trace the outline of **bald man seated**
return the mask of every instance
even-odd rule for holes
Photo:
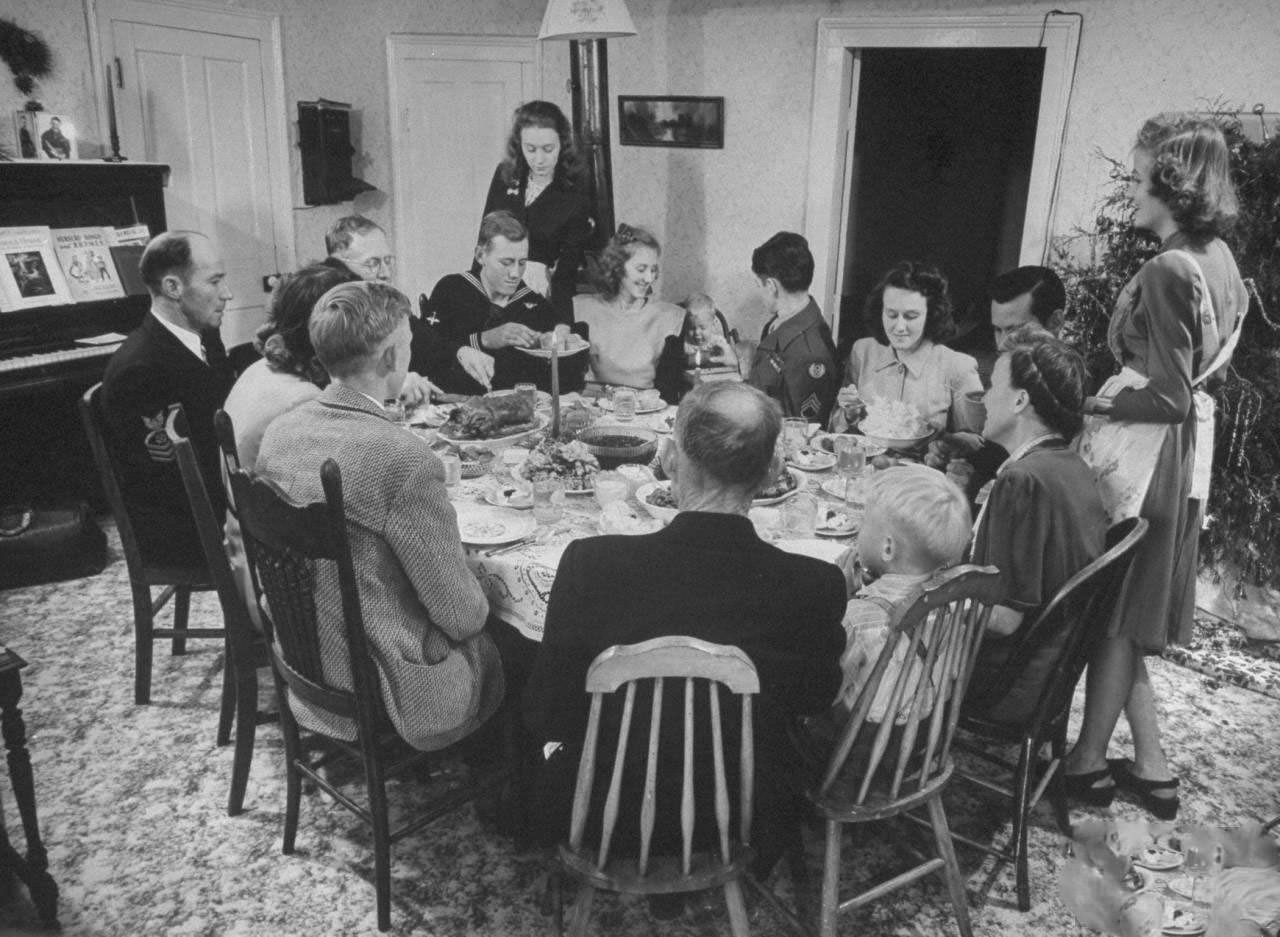
[[[839,657],[846,641],[841,623],[846,601],[845,579],[836,565],[783,551],[759,538],[747,515],[753,496],[772,469],[782,411],[764,393],[744,383],[717,382],[698,386],[682,400],[664,463],[681,511],[665,529],[649,535],[592,537],[572,542],[563,554],[550,596],[543,639],[524,696],[525,719],[541,750],[555,750],[539,767],[534,796],[535,838],[548,842],[565,840],[590,699],[584,691],[587,666],[604,648],[670,635],[686,635],[743,649],[754,663],[762,686],[755,708],[756,804],[752,843],[757,852],[756,873],[765,874],[798,831],[800,813],[792,771],[797,763],[785,729],[791,717],[826,710],[840,685]],[[659,829],[655,832],[654,851],[674,848],[680,841],[679,777],[666,777],[658,792]],[[695,842],[703,843],[714,833],[710,743],[701,738],[698,815],[709,822],[695,830]],[[638,816],[621,821],[613,839],[622,850],[638,841]],[[726,750],[736,750],[738,717],[725,713]],[[684,731],[679,719],[663,720],[662,733],[678,740]],[[616,725],[617,711],[606,705],[604,725]],[[612,759],[606,756],[598,768],[607,779]],[[624,795],[624,803],[638,803],[637,788]],[[648,726],[633,726],[632,732],[646,738]],[[600,780],[595,789],[603,795],[609,784]],[[643,776],[623,781],[643,786]]]

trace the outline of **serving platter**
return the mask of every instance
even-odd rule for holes
[[[465,444],[470,443],[511,443],[535,433],[543,431],[550,421],[549,415],[542,413],[537,413],[534,420],[505,428],[503,432],[493,436],[479,437],[459,436],[447,421],[438,430],[439,437],[453,443]]]
[[[519,513],[507,509],[467,504],[455,505],[460,538],[464,545],[476,547],[487,547],[510,543],[532,534],[537,529],[537,521],[529,514]]]

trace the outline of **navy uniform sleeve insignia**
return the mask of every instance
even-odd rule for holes
[[[172,441],[165,429],[167,410],[161,410],[153,417],[143,416],[142,420],[146,431],[143,442],[149,457],[153,462],[162,463],[170,463],[176,460]]]
[[[808,373],[811,378],[815,380],[819,380],[825,376],[827,372],[827,366],[822,362],[813,362],[808,367]]]

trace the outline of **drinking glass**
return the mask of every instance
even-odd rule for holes
[[[625,501],[629,494],[629,484],[627,478],[619,472],[613,471],[604,471],[596,474],[593,480],[596,501],[602,508],[609,503],[619,501]]]
[[[622,422],[629,422],[635,419],[637,408],[637,392],[631,388],[620,387],[614,393],[613,398],[615,417]]]
[[[533,516],[539,524],[554,524],[563,518],[563,506],[565,497],[563,482],[558,478],[551,477],[532,482]]]
[[[1184,869],[1191,879],[1191,892],[1190,899],[1193,904],[1206,903],[1197,897],[1201,882],[1205,877],[1217,872],[1222,866],[1222,848],[1219,844],[1200,837],[1189,837],[1184,843]]]
[[[461,461],[460,456],[455,452],[450,451],[441,453],[439,457],[444,467],[445,479],[445,484],[451,487],[457,484],[461,481]]]
[[[786,418],[783,422],[783,433],[784,443],[787,453],[791,454],[804,447],[806,443],[808,424],[804,418]]]
[[[801,492],[780,505],[781,523],[785,536],[799,538],[812,538],[814,534],[817,509],[817,500],[811,495]]]
[[[530,405],[536,407],[537,401],[537,388],[535,384],[531,383],[518,383],[514,385],[515,393],[524,397],[529,401]]]
[[[835,436],[834,441],[835,452],[837,459],[837,472],[847,480],[860,476],[865,469],[866,461],[866,454],[858,439],[850,436]]]
[[[398,425],[402,427],[407,427],[408,423],[407,411],[404,402],[396,398],[387,398],[383,404],[383,408],[390,420]]]

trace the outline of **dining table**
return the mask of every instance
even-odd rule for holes
[[[509,472],[512,461],[495,457],[484,474],[474,478],[464,478],[449,488],[450,499],[460,513],[485,505],[489,511],[510,512],[514,528],[528,531],[512,543],[501,542],[469,543],[462,537],[468,565],[476,576],[490,604],[491,614],[511,626],[523,637],[534,642],[541,641],[549,598],[560,558],[571,541],[612,531],[602,527],[603,510],[592,493],[566,492],[560,519],[529,530],[533,522],[517,520],[516,514],[529,516],[530,510],[492,505],[485,497],[495,491],[509,490],[519,484]],[[819,537],[788,532],[782,517],[787,500],[806,496],[812,500],[815,512],[823,504],[854,512],[822,485],[834,477],[834,468],[817,471],[794,470],[799,482],[795,491],[777,504],[751,510],[758,534],[786,549],[833,562],[856,541],[856,528],[843,536]],[[638,414],[632,421],[619,422],[610,411],[597,408],[589,398],[582,398],[599,425],[616,426],[621,434],[629,427],[646,428],[662,436],[670,433],[676,409],[673,405],[651,413]],[[628,503],[639,517],[648,518],[648,511],[638,502],[634,484],[628,494]],[[657,529],[661,523],[655,519],[649,529]]]

